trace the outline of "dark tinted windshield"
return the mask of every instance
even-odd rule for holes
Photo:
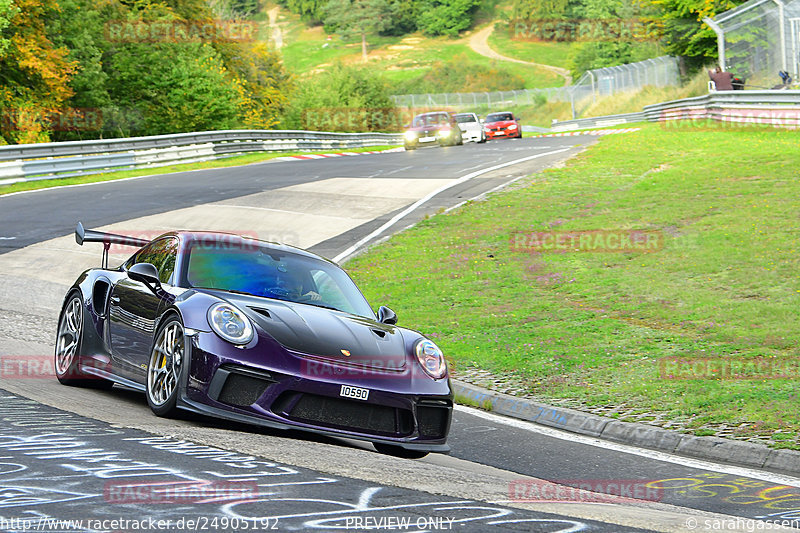
[[[445,124],[449,124],[449,118],[448,114],[444,113],[432,113],[430,114],[417,115],[413,120],[412,127],[420,127],[432,125]]]
[[[507,121],[514,120],[512,113],[492,113],[494,114],[489,114],[486,118],[485,122],[490,122]]]
[[[252,246],[237,247],[207,246],[197,244],[190,248],[186,278],[190,287],[233,291],[263,297],[330,308],[373,319],[374,315],[364,297],[344,271],[327,262],[297,254]]]
[[[456,113],[455,118],[458,123],[466,123],[477,122],[475,116],[471,114],[457,114]]]

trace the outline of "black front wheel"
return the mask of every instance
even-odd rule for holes
[[[148,403],[151,409],[156,415],[164,417],[174,417],[178,412],[177,404],[179,384],[183,368],[184,344],[184,329],[180,320],[176,316],[166,320],[164,324],[158,330],[152,350],[147,370],[146,394]]]

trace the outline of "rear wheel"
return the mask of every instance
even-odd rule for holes
[[[170,317],[158,330],[152,350],[147,370],[146,394],[148,403],[151,409],[156,415],[164,417],[172,417],[178,412],[177,403],[179,384],[182,373],[184,346],[184,331],[181,321],[176,317]]]
[[[83,302],[78,292],[73,292],[62,310],[56,339],[54,368],[56,376],[60,383],[72,386],[80,386],[98,388],[111,388],[113,383],[104,379],[86,375],[79,370],[80,358],[80,351],[83,340],[83,331],[84,317]]]
[[[373,445],[377,451],[383,454],[404,458],[413,459],[419,459],[427,456],[430,452],[418,450],[410,450],[400,446],[374,442]]]

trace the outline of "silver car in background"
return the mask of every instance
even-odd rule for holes
[[[483,125],[478,117],[475,113],[458,113],[453,115],[462,131],[462,137],[464,142],[473,141],[477,143],[484,143],[487,141]]]

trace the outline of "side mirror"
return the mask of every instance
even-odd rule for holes
[[[378,321],[385,324],[390,325],[397,325],[397,317],[394,311],[389,308],[385,306],[381,306],[378,311]]]
[[[152,263],[137,263],[130,267],[127,273],[130,278],[150,285],[160,286],[159,274],[157,269]]]

